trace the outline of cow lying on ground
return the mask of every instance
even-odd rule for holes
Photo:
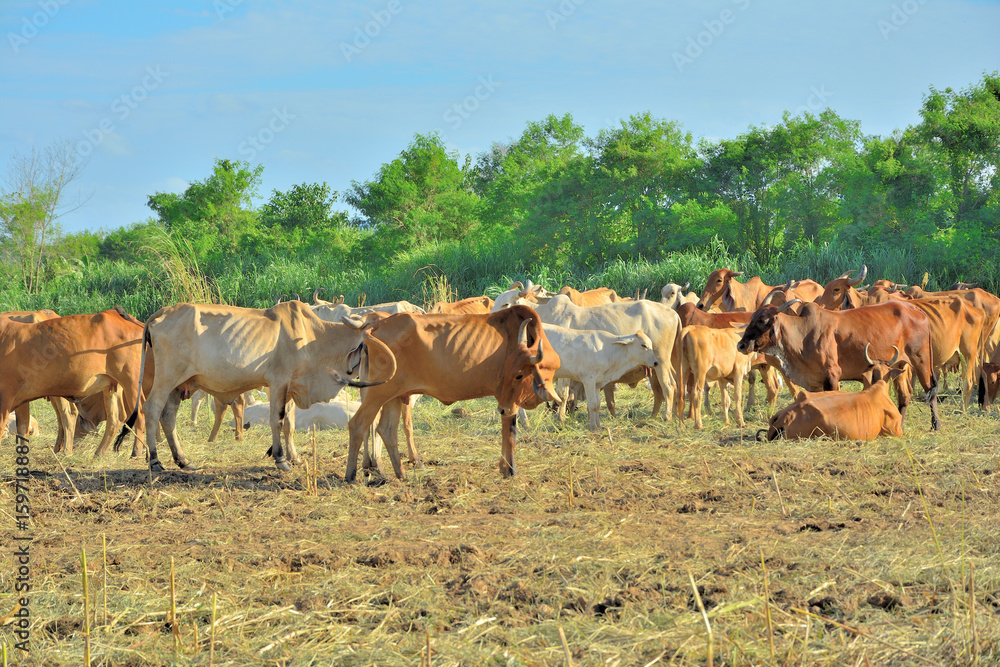
[[[39,425],[35,417],[31,415],[26,435],[27,437],[34,437],[40,433]],[[4,434],[4,438],[7,434],[14,435],[18,434],[18,428],[16,422],[11,417],[15,415],[11,412],[8,416],[7,428]]]
[[[591,431],[597,431],[600,425],[599,416],[601,389],[637,367],[655,367],[660,363],[653,349],[652,341],[641,330],[631,335],[620,336],[602,331],[570,329],[546,323],[544,328],[547,339],[559,356],[560,364],[554,378],[576,380],[582,384],[586,397]],[[565,421],[565,399],[559,407],[559,422]]]
[[[899,356],[898,348],[893,359],[887,362],[873,361],[865,348],[865,360],[870,365],[863,384],[870,385],[860,392],[829,391],[825,392],[801,392],[794,402],[771,417],[768,429],[758,431],[757,439],[762,440],[765,433],[768,441],[783,437],[790,440],[825,436],[837,440],[871,440],[883,435],[902,436],[902,416],[889,395],[889,382],[897,378],[906,369],[893,367]]]
[[[397,478],[404,478],[397,447],[398,430],[404,399],[413,394],[427,394],[448,405],[457,401],[492,396],[497,399],[502,421],[502,457],[499,468],[504,476],[514,475],[515,422],[519,406],[530,409],[547,400],[559,402],[551,380],[559,365],[559,356],[547,342],[538,314],[526,306],[513,306],[489,315],[432,315],[400,314],[376,322],[364,337],[382,342],[384,349],[369,349],[369,367],[379,379],[389,375],[390,365],[394,371],[389,380],[362,392],[362,405],[349,423],[350,445],[345,480],[352,483],[356,479],[358,456],[366,435],[381,410],[377,431],[386,446]]]
[[[978,388],[978,403],[981,408],[988,411],[995,400],[1000,389],[1000,364],[994,363],[986,363],[982,365]]]

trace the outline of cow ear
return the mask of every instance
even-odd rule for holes
[[[722,300],[722,304],[725,309],[729,311],[734,311],[736,305],[727,288]]]
[[[341,323],[346,325],[353,329],[357,330],[361,330],[366,328],[366,324],[364,320],[351,316],[342,316],[340,319]]]
[[[903,368],[899,368],[891,369],[887,374],[885,378],[887,382],[894,380],[905,372],[905,367]]]

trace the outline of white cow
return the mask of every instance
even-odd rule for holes
[[[683,287],[674,282],[668,282],[661,290],[661,303],[677,310],[682,303],[692,303],[697,304],[699,299],[699,295],[693,292],[684,293],[690,286],[690,282],[686,283]]]
[[[557,294],[545,289],[539,285],[535,285],[528,279],[526,288],[519,282],[514,283],[511,288],[499,295],[494,302],[491,312],[497,312],[501,310],[517,303],[519,299],[524,299],[530,296],[532,300],[526,304],[532,307],[537,303],[544,303]]]
[[[645,300],[617,302],[584,308],[574,305],[566,295],[556,295],[544,304],[519,300],[522,304],[534,307],[544,324],[554,324],[572,329],[605,331],[618,335],[629,335],[641,330],[651,339],[655,355],[659,362],[652,375],[651,382],[654,394],[653,416],[658,415],[665,398],[667,407],[664,416],[665,420],[670,420],[678,373],[681,322],[675,311],[659,303]],[[634,371],[619,380],[630,383],[642,379],[642,374]]]
[[[391,314],[406,313],[425,313],[424,309],[407,301],[398,301],[360,307],[351,307],[343,303],[335,304],[323,304],[312,306],[312,311],[322,320],[329,322],[341,322],[343,318],[360,318],[372,312],[383,312]]]
[[[316,431],[337,428],[346,428],[348,422],[361,404],[360,401],[346,401],[336,400],[334,401],[322,402],[314,404],[308,408],[295,410],[295,429],[299,431],[310,431],[315,425]],[[255,402],[246,406],[244,412],[245,427],[269,425],[270,411],[270,406],[266,403]]]
[[[32,437],[39,434],[39,426],[35,417],[31,415],[28,429],[27,436]],[[13,412],[11,412],[8,417],[6,433],[16,436],[17,430]]]
[[[599,427],[600,390],[606,385],[614,382],[634,369],[644,367],[656,368],[659,363],[649,337],[640,330],[630,335],[616,335],[603,331],[570,329],[552,324],[544,324],[543,327],[547,338],[560,358],[560,366],[553,377],[578,381],[583,385],[586,396],[591,431],[597,431]],[[564,421],[566,400],[560,404],[559,415],[560,421]],[[566,386],[566,398],[570,389]]]

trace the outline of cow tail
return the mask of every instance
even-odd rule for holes
[[[677,389],[677,404],[676,408],[679,420],[683,423],[684,413],[685,391],[684,362],[683,339],[683,329],[681,334],[678,338],[678,342],[674,344],[678,351],[679,359],[677,367],[678,376]]]
[[[986,392],[985,373],[981,372],[979,377],[978,390],[978,404],[982,410],[983,407],[984,409]]]
[[[939,385],[936,372],[932,371],[930,374],[930,388],[926,391],[923,399],[925,403],[929,404],[935,401],[938,397]]]
[[[133,428],[136,422],[141,405],[142,389],[147,350],[151,345],[151,340],[149,332],[149,324],[145,323],[143,331],[141,358],[136,390],[137,392],[134,410],[123,425],[113,444],[113,448],[115,452],[119,451],[128,432],[134,432]]]

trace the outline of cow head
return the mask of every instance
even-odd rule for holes
[[[697,305],[699,309],[707,311],[717,301],[721,299],[722,310],[732,310],[736,307],[730,292],[732,279],[743,275],[743,272],[735,272],[726,268],[722,268],[712,272],[709,276],[705,288]]]
[[[890,360],[883,360],[873,359],[870,355],[870,343],[865,345],[864,356],[868,368],[862,373],[861,382],[866,389],[884,379],[887,383],[906,371],[907,360],[899,361],[900,353],[899,348],[893,345],[894,355]]]
[[[531,409],[546,401],[560,402],[553,384],[554,375],[560,364],[559,356],[546,340],[539,315],[526,306],[514,305],[508,311],[508,331],[513,333],[516,324],[516,337],[509,348],[505,362],[502,381],[497,397],[501,414],[505,414],[519,406]]]
[[[850,276],[854,271],[846,272],[839,277],[827,283],[821,296],[814,301],[824,308],[832,310],[843,310],[860,307],[862,303],[860,294],[854,288],[861,284],[867,274],[867,268],[864,264],[857,278],[851,279]]]
[[[669,282],[661,289],[661,303],[675,309],[677,308],[684,291],[690,287],[690,282],[686,283],[683,287],[675,283]]]
[[[983,366],[979,381],[978,392],[978,401],[981,408],[988,409],[996,398],[1000,387],[1000,364],[992,363],[985,363]]]
[[[778,315],[786,311],[801,301],[797,299],[793,299],[780,306],[765,305],[755,311],[745,329],[741,338],[737,344],[737,350],[743,354],[765,351],[777,342],[775,326]]]
[[[962,281],[953,284],[949,289],[950,291],[963,290],[967,290],[975,288],[979,284],[977,283],[960,282]]]
[[[631,348],[631,358],[635,360],[638,364],[648,368],[653,368],[659,365],[653,350],[653,344],[650,338],[643,332],[640,329],[636,334],[624,336],[620,336],[613,342],[617,345],[627,346]]]

